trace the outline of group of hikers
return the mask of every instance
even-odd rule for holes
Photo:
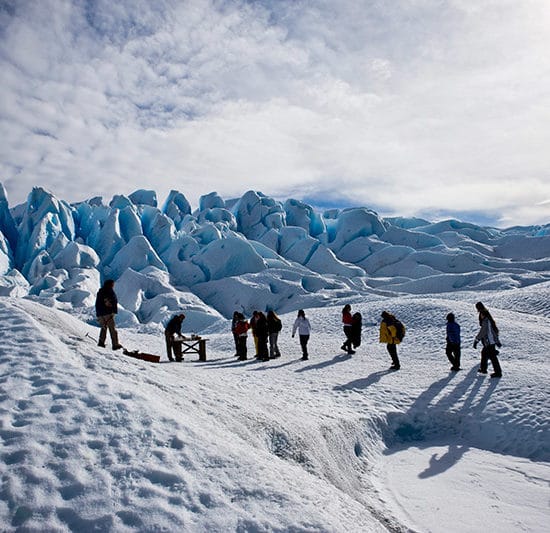
[[[266,361],[280,357],[281,353],[278,346],[278,337],[282,327],[281,320],[274,311],[270,310],[266,314],[261,311],[254,311],[249,321],[239,310],[233,313],[231,328],[234,340],[236,355],[240,361],[247,360],[247,333],[251,331],[254,343],[255,357],[261,361]],[[474,348],[482,343],[481,360],[478,372],[482,374],[488,374],[488,363],[490,360],[493,368],[492,378],[501,378],[502,372],[498,356],[501,345],[499,338],[499,330],[491,314],[481,301],[475,304],[480,328],[474,340]],[[115,325],[115,316],[118,311],[118,303],[114,288],[114,280],[108,279],[96,294],[96,313],[100,328],[98,346],[105,347],[107,332],[110,333],[113,351],[122,348]],[[402,322],[387,311],[382,311],[379,333],[379,342],[385,344],[392,361],[390,370],[400,370],[400,362],[396,348],[403,340],[406,329]],[[347,304],[342,308],[342,322],[345,339],[340,349],[351,355],[361,343],[362,317],[359,312],[352,314],[351,305]],[[448,313],[446,317],[446,354],[451,366],[451,371],[460,371],[461,347],[460,325],[456,321],[454,313]],[[185,313],[178,313],[172,317],[165,327],[165,336],[167,355],[170,361],[183,361],[181,343],[174,341],[180,335]],[[298,332],[302,355],[302,360],[308,360],[309,356],[307,347],[311,332],[311,324],[303,309],[299,309],[292,328],[292,338]]]

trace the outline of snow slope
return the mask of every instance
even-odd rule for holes
[[[202,363],[188,358],[181,364],[165,362],[162,335],[137,325],[119,330],[123,345],[164,355],[162,364],[148,364],[96,346],[97,328],[66,313],[28,298],[0,298],[0,472],[1,478],[0,523],[5,531],[172,531],[307,532],[424,531],[442,532],[487,531],[547,531],[550,494],[549,310],[550,284],[542,283],[534,287],[484,292],[483,298],[502,330],[501,360],[504,376],[499,381],[476,373],[480,354],[469,347],[477,329],[474,305],[478,295],[466,291],[434,295],[356,298],[351,303],[364,317],[363,343],[352,357],[341,351],[340,303],[304,308],[313,325],[309,361],[300,361],[298,341],[289,337],[295,312],[282,315],[281,358],[265,363],[235,360],[227,320],[208,321],[208,361]],[[407,324],[407,335],[399,350],[403,369],[390,373],[388,353],[378,342],[378,317],[382,309],[390,309]],[[444,353],[445,314],[454,311],[463,333],[463,371],[452,375]],[[308,302],[297,294],[297,305]]]

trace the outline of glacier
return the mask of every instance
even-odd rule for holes
[[[294,198],[282,202],[256,191],[247,191],[242,197],[224,200],[216,191],[203,195],[194,211],[182,192],[172,190],[161,208],[154,190],[137,190],[128,196],[115,195],[109,202],[98,196],[72,205],[40,187],[33,188],[25,203],[11,208],[4,187],[0,183],[0,296],[28,297],[93,318],[94,295],[104,279],[115,278],[121,305],[119,324],[128,326],[161,324],[172,313],[184,307],[188,316],[185,327],[193,332],[229,318],[235,309],[250,314],[255,308],[286,313],[305,306],[318,307],[337,304],[341,298],[360,299],[373,295],[435,294],[457,291],[478,291],[507,288],[512,290],[550,280],[550,225],[497,229],[454,220],[432,222],[417,218],[383,217],[364,206],[318,212],[314,207]]]

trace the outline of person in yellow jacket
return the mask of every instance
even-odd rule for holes
[[[400,362],[397,353],[397,346],[401,341],[398,335],[398,323],[400,324],[396,317],[387,311],[383,311],[381,314],[382,321],[380,325],[380,343],[386,343],[387,350],[391,357],[392,363],[389,369],[396,370],[400,370]]]

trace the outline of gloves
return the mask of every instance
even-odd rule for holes
[[[476,349],[477,347],[478,342],[476,339],[473,344],[473,348]]]
[[[497,342],[496,345],[499,349],[500,348],[502,347],[502,344],[499,342]]]

